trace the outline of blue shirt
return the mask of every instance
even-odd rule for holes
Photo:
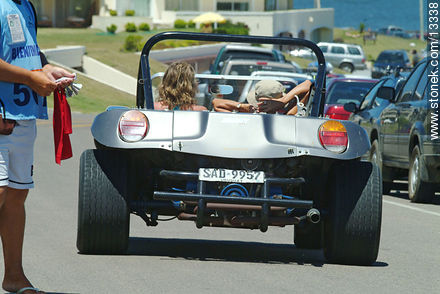
[[[11,0],[0,0],[0,31],[1,35],[0,50],[0,58],[10,64],[30,70],[41,70],[40,50],[37,43],[35,24],[36,20],[33,10],[28,0],[23,0],[18,4]],[[38,119],[48,119],[46,98],[40,96],[27,86],[20,84],[0,81],[0,97],[5,107],[1,113],[5,113],[7,119],[21,120]]]

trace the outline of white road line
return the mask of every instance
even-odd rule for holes
[[[401,207],[406,208],[417,211],[422,212],[424,213],[433,215],[438,216],[440,217],[440,213],[435,212],[419,208],[410,206],[408,205],[395,202],[387,200],[384,199],[383,202],[389,204],[395,205]]]

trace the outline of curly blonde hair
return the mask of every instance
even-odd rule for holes
[[[185,109],[190,108],[192,104],[196,104],[196,101],[194,97],[197,91],[197,84],[195,78],[195,71],[192,66],[185,62],[174,62],[166,70],[159,88],[159,97],[158,101],[167,106],[172,111],[176,106]]]

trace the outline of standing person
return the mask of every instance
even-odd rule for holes
[[[22,265],[22,253],[25,223],[25,212],[24,205],[29,189],[35,187],[32,179],[33,167],[33,150],[36,133],[36,119],[48,119],[46,97],[58,87],[64,87],[70,84],[75,76],[61,68],[51,66],[40,51],[36,39],[36,20],[35,11],[28,0],[1,0],[0,5],[0,32],[1,36],[0,51],[0,99],[1,104],[0,135],[0,234],[2,240],[5,270],[2,286],[5,291],[27,294],[44,293],[33,287],[24,273]],[[72,78],[57,84],[55,80],[62,77]]]
[[[418,53],[416,49],[413,49],[411,53],[412,55],[412,66],[415,67],[418,63],[420,60]]]
[[[162,82],[159,86],[159,96],[158,101],[154,103],[154,109],[161,110],[196,110],[198,111],[207,110],[207,108],[196,104],[195,94],[198,92],[197,83],[195,79],[195,72],[192,66],[185,62],[173,62],[167,69],[164,74]]]

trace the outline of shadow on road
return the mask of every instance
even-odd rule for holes
[[[141,238],[130,238],[130,243],[127,255],[166,256],[172,258],[181,258],[189,260],[210,261],[237,262],[280,264],[287,264],[310,265],[318,267],[322,267],[326,262],[322,250],[311,250],[297,249],[294,245],[284,244],[271,244],[256,242],[228,241],[220,241],[193,239]],[[388,266],[388,264],[383,262],[377,262],[372,266]]]
[[[403,183],[397,182],[399,183],[394,182],[396,183],[393,183],[392,189],[388,196],[390,196],[406,200],[410,201],[409,200],[408,192],[407,191],[408,187],[407,183]],[[438,193],[435,194],[433,201],[429,204],[440,205],[440,194]]]

